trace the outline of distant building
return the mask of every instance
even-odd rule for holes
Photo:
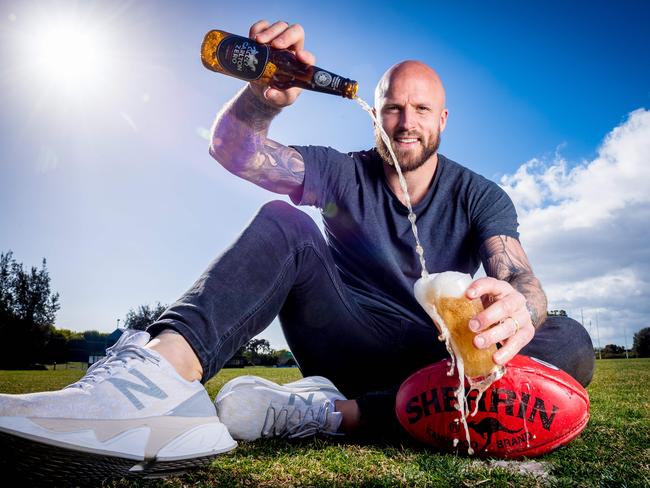
[[[281,354],[278,360],[277,366],[280,367],[292,367],[297,366],[297,361],[296,363],[295,359],[290,351],[286,351],[285,353]]]
[[[124,329],[117,328],[110,334],[104,337],[104,339],[99,341],[86,341],[88,348],[88,366],[90,366],[96,362],[104,358],[106,354],[106,350],[117,342],[123,333]]]
[[[106,341],[106,348],[110,347],[116,343],[124,332],[124,329],[116,328],[112,333],[107,336]]]
[[[242,368],[246,366],[247,362],[244,356],[239,354],[234,355],[229,361],[225,363],[224,368]]]

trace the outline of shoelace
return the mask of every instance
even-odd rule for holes
[[[336,432],[331,432],[326,430],[327,425],[330,415],[334,410],[334,404],[329,401],[325,401],[316,411],[314,407],[294,407],[292,410],[285,405],[281,406],[272,404],[268,407],[264,424],[262,428],[262,437],[277,437],[300,438],[312,436],[318,433],[323,433],[331,435],[340,435]]]
[[[147,350],[136,344],[132,344],[120,345],[116,345],[106,350],[107,356],[90,366],[84,376],[76,382],[66,387],[67,388],[75,387],[82,388],[90,386],[111,375],[116,368],[124,368],[130,359],[137,359],[143,361],[148,360],[156,364],[159,363],[160,359]]]

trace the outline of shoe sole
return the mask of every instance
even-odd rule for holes
[[[21,479],[20,486],[80,486],[91,485],[96,486],[104,480],[127,478],[136,478],[151,479],[183,474],[189,470],[209,465],[220,453],[184,460],[148,463],[138,472],[133,472],[134,463],[131,459],[87,453],[41,443],[0,432],[0,466],[4,475],[11,479]]]
[[[203,419],[171,417],[140,419],[133,421],[107,420],[31,419],[16,417],[0,417],[0,463],[6,470],[19,473],[22,479],[29,479],[33,484],[46,483],[51,485],[53,480],[63,483],[92,483],[109,478],[136,477],[161,477],[173,474],[179,474],[189,469],[207,464],[218,455],[233,449],[238,445],[230,436],[225,426],[213,417]]]

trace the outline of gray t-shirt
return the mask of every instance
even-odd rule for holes
[[[388,187],[382,168],[383,162],[375,150],[343,154],[329,147],[313,146],[295,146],[305,160],[305,177],[302,192],[290,195],[293,202],[300,205],[312,205],[321,209],[327,241],[343,281],[359,304],[370,312],[399,320],[430,321],[413,297],[413,284],[421,276],[421,269],[406,208]],[[457,271],[474,275],[480,264],[479,247],[488,238],[497,234],[519,238],[516,210],[508,195],[496,184],[439,154],[439,161],[433,181],[425,197],[413,209],[417,216],[417,224],[428,272]]]

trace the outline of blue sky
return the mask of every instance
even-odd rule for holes
[[[513,195],[522,223],[522,241],[549,294],[550,308],[567,308],[574,317],[582,315],[595,340],[597,321],[601,343],[631,344],[631,332],[649,324],[650,257],[647,248],[650,186],[642,176],[646,170],[650,92],[650,8],[646,2],[452,2],[320,2],[307,9],[307,2],[2,1],[0,13],[0,251],[12,250],[18,260],[34,266],[47,257],[53,288],[62,295],[57,327],[111,331],[128,310],[144,303],[171,302],[191,285],[209,262],[229,245],[263,202],[277,197],[231,176],[208,156],[206,133],[220,107],[242,86],[242,82],[205,70],[198,59],[202,35],[213,27],[245,35],[251,23],[261,18],[301,23],[307,32],[306,47],[316,55],[319,66],[360,81],[360,96],[370,101],[376,80],[391,64],[407,58],[420,59],[438,70],[446,86],[450,116],[440,152],[503,185]],[[275,120],[270,136],[286,144],[323,144],[347,151],[370,147],[374,142],[369,118],[351,101],[308,92]],[[276,348],[285,345],[277,324],[264,334]],[[603,178],[611,183],[595,204],[583,189],[600,192]],[[629,301],[611,297],[618,289],[631,295]],[[633,173],[628,180],[609,175],[624,175],[623,166]],[[571,223],[576,208],[580,209],[578,223]]]

